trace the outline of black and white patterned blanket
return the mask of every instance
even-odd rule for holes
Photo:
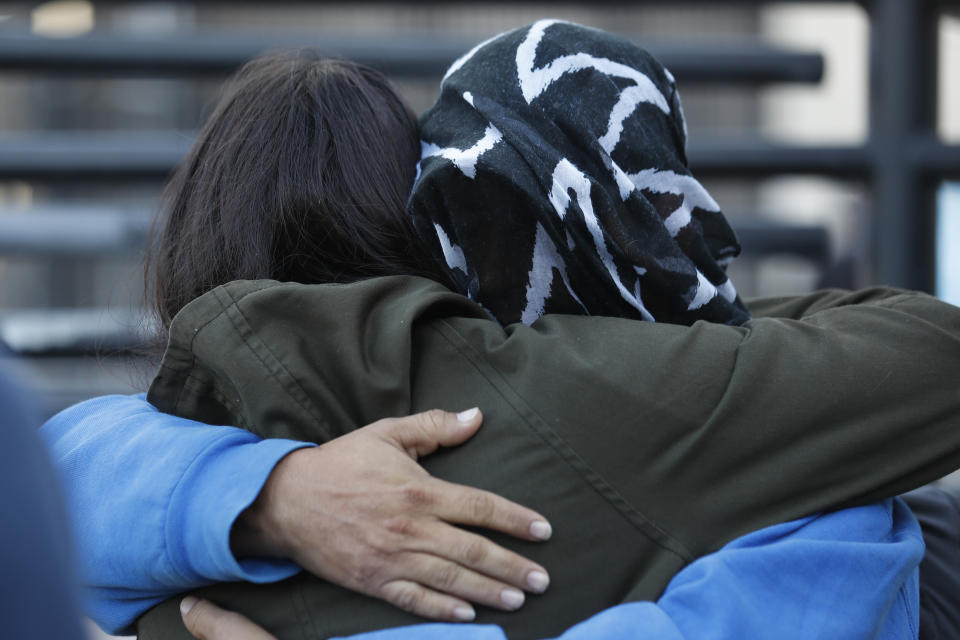
[[[688,170],[685,154],[685,126],[674,78],[653,56],[631,43],[601,31],[563,22],[546,20],[495,37],[479,45],[453,64],[443,79],[439,101],[421,118],[423,153],[408,208],[419,234],[444,262],[463,291],[503,323],[532,322],[545,313],[609,315],[685,324],[703,319],[732,325],[750,318],[724,268],[740,251],[734,234],[714,200]]]

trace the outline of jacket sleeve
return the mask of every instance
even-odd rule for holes
[[[420,279],[383,278],[335,287],[250,283],[218,288],[185,308],[171,329],[176,359],[169,350],[161,375],[150,390],[173,407],[223,397],[236,407],[222,407],[244,417],[238,424],[264,425],[272,420],[284,434],[319,432],[326,421],[330,434],[408,409],[411,385],[419,390],[415,409],[484,396],[499,404],[501,419],[564,443],[564,456],[655,522],[665,536],[681,542],[688,558],[718,550],[720,546],[750,531],[843,505],[864,504],[913,489],[960,467],[960,309],[920,293],[874,288],[756,302],[758,316],[741,327],[698,322],[691,327],[619,319],[546,315],[531,326],[500,327],[467,301]]]
[[[946,303],[938,302],[923,294],[906,290],[883,287],[874,287],[854,291],[838,289],[828,289],[816,291],[807,294],[748,299],[746,303],[753,317],[780,318],[798,320],[821,311],[859,304],[873,305],[886,300],[900,297],[921,296],[931,302],[933,307],[950,308]]]
[[[237,560],[230,551],[229,536],[233,522],[258,494],[276,463],[288,453],[307,444],[288,440],[261,440],[246,430],[198,423],[157,412],[141,395],[100,397],[65,409],[40,428],[63,481],[77,545],[87,614],[109,633],[132,632],[131,626],[140,614],[171,595],[217,581],[243,580],[264,583],[282,579],[299,572],[299,567],[285,561]]]
[[[581,458],[697,556],[749,531],[838,506],[863,504],[911,490],[960,467],[960,309],[923,294],[886,290],[853,293],[831,292],[761,303],[756,308],[789,317],[756,317],[740,328],[697,322],[693,327],[639,326],[614,319],[546,317],[528,329],[519,327],[503,342],[487,342],[485,357],[508,379],[544,423],[559,431]],[[480,342],[465,325],[459,332],[475,345]]]

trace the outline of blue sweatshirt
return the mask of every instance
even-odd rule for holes
[[[140,395],[102,397],[76,405],[51,418],[41,430],[63,479],[77,538],[87,614],[109,633],[130,633],[136,618],[152,606],[176,594],[214,582],[243,580],[265,584],[294,575],[300,569],[290,562],[235,559],[229,547],[229,532],[238,515],[255,499],[276,463],[289,452],[311,444],[286,440],[261,440],[243,429],[206,425],[159,413]],[[649,638],[657,640],[727,638],[917,638],[918,595],[917,568],[924,551],[918,522],[899,500],[889,501],[796,521],[754,532],[695,562],[678,574],[657,603],[632,603],[612,608],[565,632],[563,640]],[[353,636],[367,640],[407,640],[454,637],[481,640],[505,638],[497,627],[456,625],[431,624]]]
[[[918,638],[917,566],[924,550],[917,522],[903,502],[897,499],[770,527],[735,540],[716,553],[700,558],[676,575],[657,602],[636,602],[612,607],[577,625],[558,637],[562,640],[837,640],[883,640]],[[495,626],[429,624],[350,636],[352,640],[505,640],[506,636]]]

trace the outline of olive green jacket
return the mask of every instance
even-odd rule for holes
[[[424,279],[391,276],[348,285],[309,286],[262,281],[228,283],[191,303],[174,319],[168,350],[147,398],[161,410],[202,421],[240,425],[262,436],[326,441],[381,418],[438,407],[453,410],[479,405],[485,414],[483,429],[465,445],[426,457],[423,465],[435,476],[488,489],[542,512],[555,526],[551,542],[536,545],[494,535],[494,539],[545,565],[551,573],[551,588],[515,614],[479,609],[478,621],[501,624],[512,639],[550,636],[603,608],[626,600],[656,599],[678,569],[742,534],[829,508],[872,501],[918,487],[960,466],[960,310],[926,295],[885,289],[852,293],[835,291],[753,302],[754,319],[739,328],[701,322],[690,327],[597,317],[547,316],[530,326],[501,327],[470,301]],[[220,585],[201,590],[205,595],[256,620],[281,638],[320,638],[421,621],[386,604],[302,574],[277,585]],[[140,621],[141,639],[185,637],[173,600],[150,611]]]

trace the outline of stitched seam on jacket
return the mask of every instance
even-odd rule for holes
[[[440,335],[475,368],[533,432],[543,440],[601,496],[654,543],[688,563],[694,559],[693,554],[677,539],[630,503],[595,470],[588,464],[555,432],[547,426],[545,422],[503,378],[502,374],[490,363],[453,327],[445,320],[441,319],[428,325]]]
[[[193,345],[199,334],[203,330],[217,318],[222,314],[220,312],[207,320],[194,330],[186,348],[181,347],[177,347],[177,352],[185,352],[189,361],[182,362],[182,366],[174,366],[166,363],[166,356],[160,367],[161,371],[167,371],[177,373],[186,372],[186,376],[183,382],[177,388],[177,393],[174,401],[172,413],[179,414],[181,405],[181,402],[189,380],[194,379],[199,380],[194,374],[197,365],[196,358],[193,352]]]
[[[316,422],[315,426],[322,432],[324,441],[333,438],[332,431],[325,419],[310,400],[306,392],[277,356],[261,338],[254,331],[244,313],[239,307],[239,302],[251,292],[236,298],[225,288],[221,287],[213,290],[228,319],[234,327],[243,342],[263,367],[268,375],[274,379],[288,396]],[[226,305],[221,296],[230,301]]]
[[[180,414],[182,409],[180,402],[183,393],[190,389],[194,394],[201,393],[209,393],[213,398],[231,413],[231,426],[239,427],[254,432],[253,428],[247,423],[243,416],[240,403],[234,400],[235,394],[227,394],[221,387],[221,383],[218,378],[214,378],[212,388],[210,388],[211,380],[195,375],[195,369],[187,372],[178,392],[176,408],[174,413]]]

